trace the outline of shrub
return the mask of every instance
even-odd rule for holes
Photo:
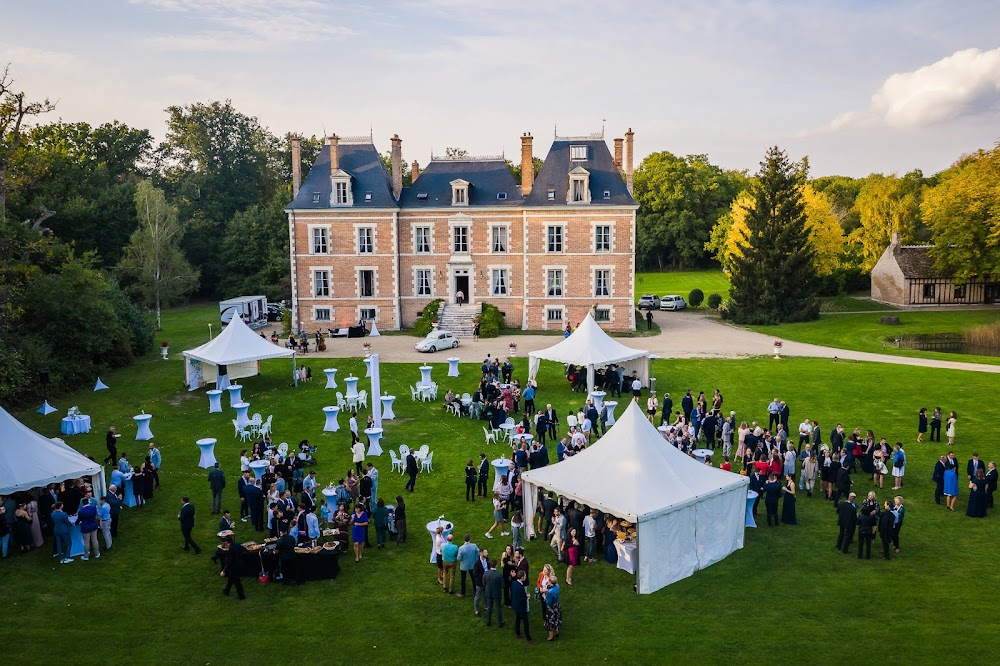
[[[696,288],[692,290],[689,294],[688,301],[691,306],[696,308],[701,305],[704,300],[704,294],[702,290]]]
[[[414,323],[414,334],[420,337],[425,337],[432,329],[432,322],[437,320],[439,311],[444,299],[436,299],[425,306],[421,314]]]
[[[497,338],[505,326],[505,320],[503,314],[495,306],[485,303],[482,305],[482,312],[479,319],[480,329],[480,338]]]
[[[718,309],[722,302],[722,298],[720,294],[714,293],[708,297],[707,303],[708,307],[714,310]]]
[[[292,317],[290,309],[283,307],[280,309],[281,315],[282,337],[287,338],[291,335],[292,329]]]

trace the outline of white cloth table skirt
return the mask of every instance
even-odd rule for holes
[[[241,394],[242,386],[238,384],[232,384],[225,389],[229,392],[230,398],[230,405],[234,407],[237,404],[243,402]]]
[[[324,432],[335,432],[339,431],[339,426],[338,417],[340,409],[338,406],[327,406],[322,409],[325,414],[325,419]]]
[[[430,385],[432,382],[431,376],[432,366],[420,366],[419,369],[421,373],[421,383],[425,385]]]
[[[152,415],[141,414],[133,417],[137,425],[137,433],[135,439],[137,441],[145,441],[153,438],[149,425]]]
[[[495,491],[499,488],[501,476],[509,474],[509,466],[512,462],[508,459],[504,458],[499,458],[490,462],[495,472],[495,480],[493,490]]]
[[[77,417],[66,417],[62,419],[61,426],[61,434],[66,435],[72,435],[86,433],[90,432],[91,421],[91,417],[86,415],[81,415]]]
[[[209,413],[219,413],[223,411],[221,403],[221,398],[222,390],[214,389],[206,392],[209,398],[210,405],[209,408]]]
[[[249,466],[253,473],[256,479],[262,479],[263,476],[269,465],[269,461],[265,460],[257,460],[249,463]]]
[[[383,420],[394,420],[395,415],[392,409],[393,401],[395,400],[395,396],[385,395],[380,397],[382,405],[382,416]]]
[[[218,441],[214,438],[198,439],[196,443],[200,449],[200,456],[199,467],[203,469],[213,467],[217,461],[214,452],[214,447]]]
[[[619,403],[615,401],[605,401],[604,405],[606,409],[606,426],[608,427],[613,426],[615,422],[614,413]]]
[[[70,548],[70,557],[84,556],[85,552],[81,528],[75,521],[71,524],[70,531],[70,539],[71,543]]]
[[[452,532],[453,526],[451,522],[443,519],[429,522],[427,525],[427,529],[431,536],[432,540],[432,547],[430,557],[430,564],[436,564],[435,541],[436,531],[439,524],[443,529],[442,538],[445,539],[445,544],[448,535]]]
[[[133,483],[131,473],[126,478],[124,483],[123,494],[124,492],[123,504],[128,507],[135,507],[137,504],[134,497]]]
[[[614,545],[618,555],[617,568],[625,571],[634,575],[636,568],[636,544],[628,541],[622,542],[615,540]]]
[[[250,422],[248,415],[248,410],[250,406],[250,403],[241,402],[234,405],[233,406],[237,413],[236,418],[237,426],[244,429]]]
[[[372,359],[369,357],[364,357],[363,361],[365,365],[366,369],[365,377],[371,377],[371,365]]]
[[[347,376],[344,380],[346,384],[346,391],[345,398],[352,398],[356,399],[358,394],[357,384],[359,380],[357,377],[351,376]]]
[[[511,434],[511,440],[512,444],[520,445],[520,441],[522,437],[525,439],[525,443],[530,447],[532,443],[534,436],[529,433],[525,433],[519,434],[512,431]]]
[[[339,387],[336,382],[336,378],[337,368],[329,368],[324,370],[325,375],[326,373],[327,378],[326,389],[335,389]]]
[[[713,452],[711,449],[703,449],[694,449],[693,453],[698,461],[704,463],[706,460],[706,458],[712,456]]]
[[[337,502],[337,495],[335,491],[331,488],[326,488],[321,491],[323,495],[327,502],[327,505],[330,510],[332,516],[336,512]]]
[[[757,528],[753,514],[753,504],[758,497],[758,493],[754,491],[748,491],[746,504],[745,527]]]
[[[459,376],[459,369],[458,365],[461,360],[457,357],[451,357],[447,359],[449,366],[447,376],[451,377],[455,377]]]
[[[606,392],[602,391],[594,391],[590,393],[590,396],[593,401],[594,406],[599,414],[603,406],[603,401],[606,396]]]
[[[380,441],[383,431],[381,428],[370,428],[363,430],[369,439],[369,447],[367,452],[367,456],[380,456],[382,453],[382,449],[380,445]]]

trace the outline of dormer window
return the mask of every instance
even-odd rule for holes
[[[591,199],[589,183],[589,172],[582,167],[577,166],[569,174],[569,187],[567,199],[567,203],[590,203]]]
[[[467,206],[469,203],[469,192],[470,182],[460,179],[451,181],[452,193],[452,206]]]
[[[338,169],[331,174],[331,195],[330,202],[331,206],[349,206],[353,205],[353,200],[351,182],[351,175],[340,169]]]
[[[587,145],[571,145],[570,149],[571,155],[571,160],[576,161],[581,161],[587,159]]]
[[[321,198],[321,193],[319,192],[314,192],[312,196],[312,202],[315,203],[319,203]]]

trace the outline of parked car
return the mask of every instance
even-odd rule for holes
[[[423,352],[435,352],[443,349],[459,347],[459,341],[451,332],[440,330],[435,330],[430,332],[427,336],[415,345],[415,350]]]
[[[640,297],[637,308],[640,310],[646,309],[651,310],[660,308],[660,300],[656,295],[648,294],[644,294]]]
[[[680,310],[685,309],[687,304],[684,298],[678,295],[665,295],[660,300],[659,306],[660,310]]]

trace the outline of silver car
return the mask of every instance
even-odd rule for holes
[[[678,295],[666,295],[660,299],[659,306],[659,310],[681,310],[686,308],[686,302],[684,298]]]
[[[656,295],[650,294],[643,294],[640,298],[637,307],[640,311],[644,309],[649,310],[660,309],[660,300]]]

